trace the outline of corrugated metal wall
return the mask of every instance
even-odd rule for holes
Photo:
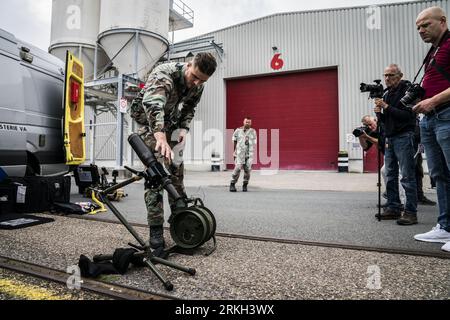
[[[274,53],[272,47],[276,46],[285,64],[281,72],[297,71],[332,66],[338,66],[339,88],[339,97],[340,149],[349,151],[352,159],[362,159],[361,148],[352,148],[353,144],[347,142],[346,136],[358,126],[363,115],[372,113],[372,104],[367,98],[369,94],[360,94],[359,87],[361,82],[371,83],[375,79],[383,79],[382,75],[385,67],[391,63],[398,63],[402,68],[406,79],[412,79],[420,66],[429,46],[422,42],[416,30],[415,21],[418,13],[427,7],[437,5],[450,12],[449,1],[421,1],[380,6],[381,20],[381,28],[372,30],[367,27],[367,22],[371,15],[366,7],[278,14],[234,26],[208,34],[214,36],[216,43],[223,43],[224,56],[217,72],[209,82],[195,118],[197,124],[191,132],[192,136],[186,148],[200,150],[198,143],[203,145],[202,152],[192,152],[192,159],[197,162],[202,160],[206,163],[210,161],[209,155],[213,149],[224,155],[225,147],[219,141],[208,145],[202,136],[206,129],[219,129],[225,135],[226,112],[225,79],[275,73],[269,66]],[[354,171],[362,171],[362,162],[355,161],[352,166]]]

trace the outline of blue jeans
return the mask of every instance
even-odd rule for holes
[[[386,167],[386,185],[388,201],[387,207],[396,211],[401,211],[401,203],[399,195],[399,186],[398,182],[399,178],[399,169],[402,177],[400,181],[405,191],[406,198],[405,211],[411,214],[417,214],[417,186],[415,172],[415,161],[414,157],[415,153],[414,142],[414,132],[406,132],[386,139],[385,163]]]
[[[439,212],[438,222],[444,230],[450,232],[450,148],[450,108],[448,108],[432,116],[424,116],[420,124],[421,132],[421,141],[425,148],[428,166],[431,178],[436,181],[437,193]]]

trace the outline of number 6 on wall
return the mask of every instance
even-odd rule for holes
[[[284,65],[284,61],[280,58],[281,54],[277,53],[278,54],[275,54],[271,62],[271,68],[274,70],[278,70],[282,69]]]

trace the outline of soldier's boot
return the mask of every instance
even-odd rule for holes
[[[151,226],[150,229],[150,247],[153,249],[157,249],[165,246],[164,237],[164,233],[163,226],[161,225],[159,226]]]
[[[229,188],[230,192],[237,192],[237,190],[235,186],[235,183],[231,182],[233,183],[230,183],[230,190]]]
[[[243,186],[242,192],[243,190],[243,192],[247,192],[248,190],[247,191],[248,182],[245,183],[244,181]]]

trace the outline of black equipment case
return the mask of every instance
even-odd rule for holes
[[[52,177],[34,176],[30,176],[28,177],[11,179],[11,184],[15,186],[15,191],[16,195],[14,207],[15,207],[14,212],[23,213],[38,213],[50,210],[55,202],[66,203],[70,202],[71,180],[71,176],[56,176]],[[20,197],[25,198],[20,200]]]
[[[0,185],[0,214],[13,213],[16,201],[16,199],[17,185],[9,183],[10,184],[3,183],[1,184]]]
[[[100,177],[97,165],[92,164],[90,165],[81,165],[77,167],[74,171],[74,176],[76,184],[79,189],[79,194],[85,194],[85,188],[92,187],[98,185],[100,182]]]

